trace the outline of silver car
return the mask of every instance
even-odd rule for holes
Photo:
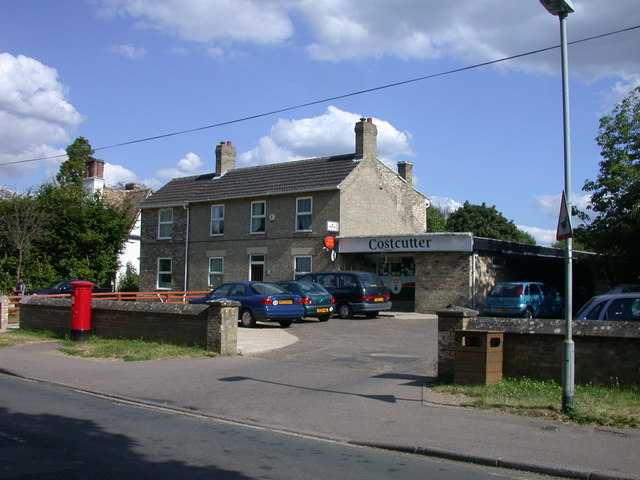
[[[592,297],[581,309],[575,317],[576,320],[595,320],[618,321],[640,321],[640,292],[622,293],[601,295]]]

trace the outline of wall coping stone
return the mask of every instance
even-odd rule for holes
[[[555,319],[531,319],[488,317],[478,317],[470,320],[466,327],[468,329],[501,330],[507,333],[524,334],[559,335],[565,335],[565,320]],[[597,336],[632,338],[640,338],[640,322],[600,321],[586,321],[572,320],[572,336],[592,337]]]

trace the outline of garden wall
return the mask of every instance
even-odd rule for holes
[[[503,376],[513,378],[526,377],[538,380],[553,380],[562,383],[563,345],[565,337],[565,320],[477,317],[477,311],[460,307],[452,307],[438,312],[438,378],[453,379],[455,356],[455,330],[478,330],[503,332]],[[640,385],[640,322],[572,321],[572,336],[575,346],[575,381],[582,384],[592,382],[604,384]]]

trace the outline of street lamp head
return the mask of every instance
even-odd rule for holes
[[[570,0],[540,0],[540,2],[547,10],[550,14],[559,16],[562,15],[566,16],[569,13],[574,13],[574,8]]]

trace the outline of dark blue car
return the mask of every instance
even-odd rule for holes
[[[257,321],[277,321],[283,329],[289,327],[294,321],[303,317],[305,313],[304,307],[300,296],[292,294],[275,284],[264,282],[241,281],[222,284],[210,292],[207,296],[191,299],[189,303],[204,303],[210,300],[223,298],[240,302],[239,319],[242,325],[246,327],[254,327]]]

